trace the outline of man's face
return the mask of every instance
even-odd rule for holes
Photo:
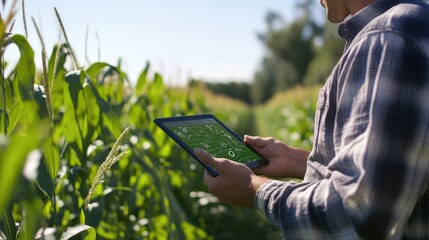
[[[342,22],[350,13],[349,4],[350,6],[350,0],[320,0],[321,5],[326,9],[326,14],[327,18],[330,22],[337,23]]]

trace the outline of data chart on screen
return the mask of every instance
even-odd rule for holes
[[[260,157],[215,121],[206,121],[202,123],[198,121],[190,120],[192,121],[185,121],[168,126],[168,128],[192,149],[200,148],[205,150],[215,157],[221,158],[225,158],[242,163],[246,163],[261,159]]]

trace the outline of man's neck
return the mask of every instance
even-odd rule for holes
[[[367,6],[377,0],[348,0],[348,6],[350,10],[351,15],[353,15],[355,14]]]

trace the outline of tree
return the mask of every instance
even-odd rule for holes
[[[278,14],[274,12],[268,12],[265,20],[267,29],[265,33],[259,34],[259,38],[266,47],[266,53],[257,72],[255,73],[254,86],[252,93],[255,102],[263,102],[267,100],[275,93],[287,89],[296,85],[304,83],[304,77],[307,71],[308,66],[315,54],[313,46],[314,39],[321,34],[321,29],[311,17],[311,7],[314,1],[308,0],[297,6],[297,9],[303,13],[294,21],[290,24],[286,24],[282,17]]]
[[[249,83],[245,82],[236,82],[232,81],[230,82],[222,83],[208,82],[204,82],[204,83],[208,90],[209,90],[214,93],[224,95],[229,97],[232,98],[240,100],[248,104],[252,104],[252,97],[251,99],[250,92],[251,86]]]
[[[252,97],[255,103],[261,103],[266,101],[272,97],[278,91],[286,89],[293,85],[289,83],[295,83],[297,80],[297,73],[295,68],[288,62],[284,61],[279,58],[275,56],[266,56],[262,61],[261,69],[255,74],[254,79],[252,90]]]
[[[326,21],[323,36],[317,39],[318,44],[315,45],[315,57],[311,61],[309,65],[308,70],[304,78],[304,85],[312,85],[324,83],[329,76],[332,69],[343,53],[345,41],[338,36],[337,31],[337,26]]]

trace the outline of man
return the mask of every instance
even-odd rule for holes
[[[326,8],[328,21],[339,22],[339,34],[347,41],[344,53],[319,94],[315,124],[314,144],[311,153],[290,147],[274,139],[245,136],[245,141],[254,147],[270,161],[268,165],[255,169],[255,173],[266,176],[257,176],[246,166],[224,159],[214,158],[199,148],[195,150],[198,157],[221,173],[217,178],[205,173],[205,181],[208,187],[222,202],[257,208],[274,224],[281,229],[286,239],[402,239],[429,239],[429,194],[428,190],[429,172],[429,7],[418,0],[322,0],[321,4]],[[267,177],[302,177],[301,183],[274,180]]]

